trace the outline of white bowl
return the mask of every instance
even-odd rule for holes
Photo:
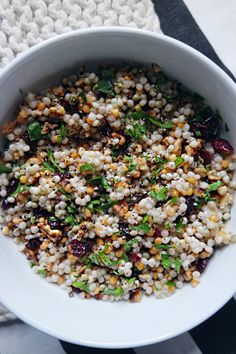
[[[199,324],[213,314],[230,299],[236,290],[236,245],[231,245],[217,252],[209,264],[200,284],[196,289],[186,286],[170,297],[160,301],[154,297],[146,298],[140,303],[134,304],[123,302],[111,303],[93,300],[80,300],[77,296],[70,298],[59,287],[49,284],[38,276],[32,274],[25,256],[19,253],[12,239],[0,236],[0,300],[21,319],[40,330],[66,341],[89,346],[108,348],[124,348],[150,344],[173,337]],[[134,29],[116,28],[93,28],[74,32],[55,37],[36,46],[19,56],[3,70],[0,76],[0,105],[1,119],[14,117],[14,113],[21,98],[19,89],[39,91],[43,86],[48,87],[61,77],[57,74],[70,71],[79,63],[125,61],[129,60],[145,63],[159,63],[167,73],[176,78],[191,89],[203,95],[214,108],[218,108],[230,127],[229,139],[236,149],[236,121],[235,117],[236,107],[236,87],[232,80],[218,67],[214,63],[198,52],[184,44],[168,37]],[[235,230],[236,220],[232,219],[228,226],[231,231]],[[236,212],[233,206],[232,215]]]

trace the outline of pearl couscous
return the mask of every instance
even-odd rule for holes
[[[15,120],[2,126],[8,142],[1,159],[0,170],[0,193],[2,209],[1,221],[3,235],[13,238],[27,257],[33,272],[66,290],[71,296],[76,292],[80,298],[93,298],[110,301],[121,300],[140,301],[143,294],[148,295],[154,294],[158,298],[169,296],[189,281],[194,288],[200,281],[200,276],[216,249],[233,241],[236,237],[228,232],[225,223],[229,218],[235,184],[232,180],[236,157],[229,142],[218,136],[224,125],[219,114],[206,105],[202,97],[189,91],[176,81],[168,78],[156,64],[151,69],[127,67],[120,68],[102,67],[96,72],[87,72],[82,68],[75,74],[63,79],[61,84],[39,94],[27,93]]]

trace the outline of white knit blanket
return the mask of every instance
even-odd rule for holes
[[[159,20],[155,13],[151,0],[53,0],[0,0],[0,69],[8,63],[21,52],[38,43],[53,36],[74,30],[88,27],[103,26],[120,26],[135,27],[152,31],[160,31],[160,27]],[[0,304],[0,322],[15,319],[14,315],[10,313]]]

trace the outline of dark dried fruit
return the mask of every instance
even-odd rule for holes
[[[7,201],[7,198],[3,198],[1,205],[3,210],[6,210],[10,208],[10,207],[14,207],[16,203],[11,203]]]
[[[45,217],[50,217],[50,213],[46,210],[41,208],[35,208],[37,209],[33,209],[33,211],[34,215],[38,218]]]
[[[138,194],[132,195],[128,204],[129,204],[129,208],[131,208],[135,206],[135,204],[139,203],[142,199],[146,197],[148,195],[145,193],[141,194]]]
[[[82,292],[82,290],[76,287],[75,287],[72,285],[71,287],[74,293],[78,293],[77,294]]]
[[[92,246],[91,242],[87,241],[78,241],[77,239],[73,239],[69,244],[69,250],[72,254],[73,256],[78,257],[82,257],[90,253]]]
[[[68,112],[71,115],[75,114],[79,112],[78,108],[78,104],[70,104],[68,101],[62,100],[61,99],[60,103],[64,108],[67,114]]]
[[[105,136],[110,136],[113,131],[110,125],[108,124],[106,124],[102,126],[100,130],[102,135]]]
[[[58,171],[55,171],[54,176],[59,176],[61,180],[65,180],[65,179],[69,178],[69,172],[65,171],[61,172],[63,171],[56,170]]]
[[[38,145],[38,141],[31,141],[29,138],[29,136],[27,132],[26,132],[22,135],[22,139],[26,142],[25,143],[30,146],[30,150],[26,152],[25,153],[25,157],[28,158],[29,158],[35,155],[35,153],[37,150]]]
[[[211,163],[212,159],[212,156],[207,150],[203,149],[200,151],[200,155],[202,159],[203,159],[205,164],[207,164],[207,165]]]
[[[197,271],[200,271],[198,272],[203,273],[209,262],[209,258],[204,258],[206,259],[198,259],[196,263],[196,267]]]
[[[7,187],[7,196],[8,196],[15,192],[17,188],[19,182],[18,179],[14,178],[12,178],[9,182],[8,186]]]
[[[60,220],[57,219],[53,217],[51,219],[49,216],[48,221],[48,223],[51,229],[57,229],[57,230],[61,228],[61,224]]]
[[[41,241],[37,238],[34,238],[30,239],[26,245],[25,245],[27,249],[31,250],[33,251],[38,250],[39,246],[40,248]]]
[[[204,120],[197,120],[192,122],[192,124],[190,121],[190,128],[193,133],[199,138],[203,138],[206,140],[210,140],[214,138],[217,134],[219,127],[219,122],[217,118],[213,115],[214,116],[210,116]]]
[[[135,262],[139,262],[141,259],[141,255],[140,255],[136,252],[132,252],[131,254],[130,252],[129,258],[130,262],[135,263]]]
[[[120,221],[119,224],[119,229],[122,235],[128,237],[130,236],[130,231],[128,225],[129,224],[124,223],[126,222]]]
[[[136,267],[133,267],[132,272],[132,276],[138,278],[141,273]]]
[[[154,231],[154,237],[162,237],[161,232],[159,229],[155,228]]]
[[[188,197],[186,197],[186,202],[187,208],[185,214],[185,216],[189,216],[194,212],[196,207],[195,208],[196,199],[194,197],[190,196]]]
[[[216,151],[223,155],[233,154],[234,150],[232,146],[228,141],[222,138],[216,138],[212,143],[213,146]]]

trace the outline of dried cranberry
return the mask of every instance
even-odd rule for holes
[[[133,267],[132,272],[132,276],[138,278],[141,272],[135,267]]]
[[[60,229],[61,225],[61,224],[60,220],[57,219],[53,217],[54,218],[50,218],[49,216],[48,221],[48,223],[51,229]]]
[[[129,207],[131,208],[141,201],[141,200],[147,196],[147,194],[145,193],[143,194],[136,194],[131,196],[129,203]]]
[[[72,254],[76,257],[82,257],[88,254],[91,250],[92,245],[91,242],[87,241],[78,241],[77,239],[73,239],[69,244],[69,248]]]
[[[190,129],[195,133],[198,138],[200,134],[200,137],[206,139],[206,140],[210,140],[215,137],[218,131],[219,127],[219,122],[217,118],[213,115],[205,119],[206,120],[194,121],[192,124],[190,121]]]
[[[25,132],[22,136],[22,138],[26,144],[30,146],[30,150],[28,151],[26,155],[28,155],[26,156],[32,155],[36,152],[38,144],[38,142],[36,141],[31,141],[29,137],[28,132]]]
[[[209,258],[204,258],[206,259],[198,259],[196,263],[197,272],[198,270],[201,273],[203,273],[208,264],[209,260]]]
[[[195,203],[196,201],[194,197],[190,196],[188,197],[186,197],[186,202],[187,208],[185,214],[186,216],[190,216],[195,210]]]
[[[54,173],[54,176],[59,176],[61,180],[64,180],[68,178],[69,176],[69,172],[66,171],[62,172],[58,170]]]
[[[159,229],[155,228],[154,231],[154,237],[162,237],[161,232]]]
[[[232,154],[234,150],[231,144],[226,140],[222,138],[218,138],[214,140],[212,144],[215,150],[221,154],[224,155]]]
[[[78,104],[73,104],[73,105],[68,102],[69,101],[61,100],[60,104],[63,106],[67,114],[68,113],[72,115],[76,113],[78,113]]]
[[[129,256],[130,262],[134,263],[137,262],[139,262],[141,260],[141,256],[136,252],[132,252],[132,254],[131,252]]]
[[[129,224],[124,223],[126,222],[120,221],[119,224],[119,230],[120,230],[122,235],[128,237],[130,236],[130,231],[128,225]]]
[[[205,164],[210,164],[212,160],[212,156],[207,150],[203,149],[200,151],[200,155],[202,159],[203,159]]]
[[[113,131],[110,125],[108,124],[106,124],[102,126],[100,130],[102,135],[105,136],[110,136]]]
[[[82,292],[82,290],[76,287],[72,286],[71,286],[73,290],[74,293],[78,293],[77,294]]]
[[[39,239],[37,238],[33,238],[31,239],[30,239],[26,245],[25,244],[26,248],[28,248],[30,250],[34,251],[38,249],[39,248],[41,243]]]
[[[8,186],[7,187],[7,194],[8,196],[16,191],[19,181],[18,179],[14,178],[12,178],[9,182]]]
[[[37,208],[33,210],[34,215],[38,218],[45,217],[49,217],[50,215],[50,213],[46,210],[41,208]]]
[[[16,203],[11,203],[7,201],[7,198],[3,198],[2,203],[1,205],[3,210],[6,210],[10,208],[11,207],[15,206]]]

